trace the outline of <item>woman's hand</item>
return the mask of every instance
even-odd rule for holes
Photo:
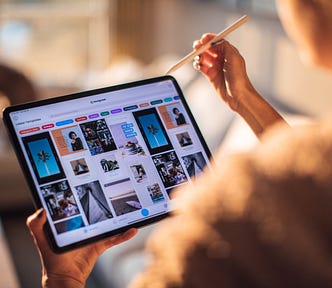
[[[236,48],[227,41],[223,40],[218,44],[213,45],[194,60],[194,68],[198,70],[204,74],[224,101],[228,104],[230,108],[242,116],[258,137],[268,128],[277,122],[284,120],[274,108],[262,98],[251,83],[246,72],[246,67],[244,59]],[[203,35],[201,39],[194,42],[193,46],[196,51],[198,49],[216,36],[214,34],[208,33]]]
[[[255,90],[248,77],[246,72],[245,61],[236,48],[224,39],[220,44],[214,45],[199,56],[200,57],[195,58],[194,67],[205,75],[225,102],[229,105],[232,110],[237,111],[239,108],[239,103],[241,103],[241,99],[245,94],[254,92]],[[194,42],[195,51],[215,37],[215,34],[209,33],[203,35],[201,39]]]
[[[120,235],[115,236],[71,251],[59,254],[54,253],[48,243],[43,230],[43,226],[46,221],[46,215],[45,210],[41,209],[37,211],[27,219],[27,225],[33,237],[39,252],[42,264],[42,281],[43,287],[62,287],[64,288],[69,287],[73,288],[80,287],[84,287],[88,277],[99,256],[107,249],[130,239],[137,233],[137,229],[131,229]]]

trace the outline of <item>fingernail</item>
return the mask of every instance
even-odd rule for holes
[[[36,217],[39,218],[43,215],[43,213],[44,209],[42,208],[41,208],[37,210],[36,213]]]
[[[212,44],[210,45],[213,46],[221,44],[226,40],[223,39],[215,42],[210,43]]]
[[[199,55],[198,55],[194,57],[194,61],[198,62],[200,60],[201,56]]]

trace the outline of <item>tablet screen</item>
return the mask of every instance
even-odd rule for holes
[[[210,154],[192,115],[174,78],[167,76],[156,78],[69,95],[11,107],[5,110],[4,118],[15,145],[17,153],[37,205],[46,208],[52,242],[58,251],[64,250],[103,237],[119,233],[131,227],[138,227],[157,220],[167,215],[172,209],[173,194],[174,188],[183,185],[188,185],[209,163]]]

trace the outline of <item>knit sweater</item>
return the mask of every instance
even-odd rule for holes
[[[204,173],[194,184],[178,190],[178,196],[182,209],[174,216],[163,222],[154,233],[149,241],[147,248],[152,257],[145,271],[133,283],[133,287],[152,287],[156,288],[173,287],[332,287],[332,121],[327,121],[317,124],[293,129],[282,127],[276,127],[264,135],[262,142],[249,152],[226,157],[221,155],[216,155],[213,169]]]

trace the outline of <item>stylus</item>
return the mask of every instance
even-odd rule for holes
[[[194,51],[193,51],[187,55],[174,65],[164,74],[168,75],[177,70],[184,65],[191,61],[198,55],[202,53],[206,50],[210,48],[211,46],[225,38],[225,37],[243,24],[248,21],[249,18],[246,14],[222,31],[214,37],[214,38],[198,49]]]

